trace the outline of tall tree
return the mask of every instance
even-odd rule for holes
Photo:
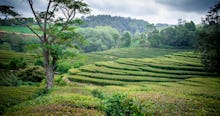
[[[16,11],[12,10],[15,8],[13,6],[5,5],[0,5],[0,13],[5,16],[5,20],[8,19],[8,16],[14,16],[12,17],[19,16],[19,15]]]
[[[76,14],[79,13],[85,14],[90,12],[88,5],[81,0],[48,0],[47,6],[45,11],[41,11],[41,12],[35,10],[34,7],[34,0],[27,0],[34,17],[39,28],[38,30],[42,32],[42,34],[40,34],[35,30],[29,24],[25,24],[39,39],[41,43],[40,47],[43,49],[44,64],[46,75],[46,88],[49,89],[53,87],[54,73],[57,61],[61,56],[63,52],[64,45],[70,45],[72,40],[74,39],[78,39],[81,37],[74,31],[76,27],[70,26],[74,23],[80,23],[80,21],[76,19],[75,18]],[[63,16],[59,17],[60,12]]]
[[[220,10],[220,2],[219,2],[212,8],[211,8],[206,16],[205,20],[202,22],[204,22],[204,26],[199,32],[198,48],[202,55],[202,63],[203,63],[205,68],[211,71],[213,71],[219,73],[220,73],[220,60],[219,62],[220,56],[220,18],[219,14]]]

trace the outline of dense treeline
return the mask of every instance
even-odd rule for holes
[[[160,29],[168,27],[170,25],[164,24],[157,24],[156,26],[153,24],[151,24],[148,22],[147,21],[134,19],[121,17],[119,16],[101,15],[94,16],[92,15],[93,16],[83,17],[82,18],[83,22],[84,20],[84,25],[83,23],[82,27],[88,27],[105,26],[110,26],[117,29],[120,33],[122,33],[128,31],[133,34],[136,32],[149,32],[155,30],[157,25]]]
[[[191,21],[192,22],[187,22],[184,24],[179,25],[167,28],[161,31],[156,30],[150,33],[149,33],[148,37],[149,35],[148,39],[152,47],[161,47],[178,48],[193,48],[195,47],[197,34],[196,28],[195,24]]]
[[[220,18],[219,14],[220,10],[220,2],[215,5],[215,6],[211,8],[206,16],[205,20],[203,22],[203,27],[199,29],[198,38],[198,49],[200,52],[202,56],[202,58],[201,60],[204,65],[205,69],[208,70],[213,71],[219,74],[220,74],[220,44],[219,46],[220,42]]]
[[[81,28],[76,31],[81,34],[85,39],[86,40],[85,44],[80,44],[80,47],[86,52],[96,51],[100,51],[109,49],[118,47],[119,45],[120,36],[119,32],[115,29],[110,27],[97,27],[93,28]]]

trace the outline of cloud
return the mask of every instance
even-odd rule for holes
[[[159,12],[153,8],[154,4],[155,3],[151,0],[149,0],[147,3],[146,0],[139,0],[138,2],[135,0],[119,0],[121,1],[115,0],[101,0],[103,1],[97,0],[85,0],[95,11],[99,11],[104,13],[119,14],[131,14],[135,15],[136,14],[141,15],[152,14],[156,14]]]
[[[29,6],[27,0],[0,0],[0,5],[8,5],[13,6],[16,11],[21,14],[23,15],[21,16],[28,17],[33,16]],[[33,0],[35,10],[38,11],[40,11],[46,9],[47,0]]]
[[[202,13],[207,12],[209,8],[218,2],[220,1],[218,0],[154,0],[158,3],[165,5],[169,8],[175,10],[189,12],[193,12]]]
[[[197,23],[200,23],[201,17],[205,16],[209,8],[210,7],[214,5],[218,0],[84,0],[90,7],[92,10],[91,15],[105,14],[109,14],[114,16],[118,16],[129,17],[139,19],[143,19],[151,23],[162,23],[177,24],[177,19],[180,18],[185,19],[189,21],[192,20]],[[27,0],[0,0],[0,4],[5,4],[9,5],[14,6],[16,10],[24,16],[27,17],[33,16],[31,11],[28,5]],[[34,4],[34,8],[37,10],[41,10],[46,9],[46,7],[48,0],[33,0]],[[82,15],[77,15],[80,16]]]

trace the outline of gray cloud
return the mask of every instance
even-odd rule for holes
[[[23,16],[28,17],[33,16],[32,14],[29,6],[27,0],[0,0],[0,5],[8,5],[13,6],[15,10]],[[33,0],[34,4],[34,6],[35,10],[40,11],[46,9],[46,4],[47,0]]]
[[[202,17],[207,13],[208,9],[220,0],[84,0],[90,7],[93,11],[90,13],[93,15],[104,14],[108,14],[116,16],[130,17],[139,19],[143,19],[152,23],[165,23],[176,24],[178,18],[182,18],[188,20],[192,20],[196,22],[196,23],[200,23]],[[25,17],[29,17],[33,16],[27,2],[27,0],[0,0],[0,5],[4,4],[14,6],[16,11],[17,11]],[[33,7],[37,10],[41,10],[46,9],[46,7],[48,0],[33,0],[35,6]]]
[[[103,1],[97,0],[85,0],[93,9],[108,13],[116,13],[131,14],[135,15],[136,14],[142,15],[151,14],[157,14],[158,12],[158,11],[154,9],[150,9],[153,7],[145,0],[137,0],[139,1],[133,0],[119,0],[121,1],[115,0],[101,0]]]
[[[180,11],[187,12],[193,12],[202,13],[207,12],[209,8],[218,2],[220,2],[220,0],[154,0],[158,3],[165,5],[169,8]]]

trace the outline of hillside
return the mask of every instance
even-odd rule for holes
[[[128,18],[118,16],[104,15],[99,15],[95,16],[91,15],[93,16],[83,17],[82,18],[83,22],[84,20],[84,25],[81,26],[84,27],[88,27],[105,26],[110,26],[117,29],[120,33],[122,33],[126,31],[128,31],[133,34],[136,32],[147,32],[151,31],[155,29],[159,29],[160,30],[169,27],[169,25],[165,24],[157,24],[155,25],[143,20]]]
[[[150,115],[216,115],[220,113],[220,100],[219,86],[220,80],[211,73],[204,71],[199,59],[200,55],[193,52],[182,52],[165,50],[162,52],[155,53],[155,51],[159,51],[159,49],[147,49],[145,48],[135,53],[130,49],[132,56],[128,56],[126,52],[128,49],[116,49],[102,52],[92,53],[93,57],[92,57],[88,57],[94,62],[86,62],[89,64],[76,69],[70,69],[68,74],[65,74],[55,77],[55,82],[56,86],[47,94],[32,100],[23,102],[8,109],[5,113],[5,115],[13,115],[17,114],[22,115],[26,114],[31,115],[37,114],[38,115],[57,115],[66,114],[93,115],[105,115],[108,110],[117,110],[124,108],[129,108],[129,111],[133,111],[137,113],[135,114]],[[97,60],[94,57],[97,54],[102,54],[102,58],[109,53],[116,57],[115,59],[103,61],[100,56]],[[111,105],[118,106],[118,109]],[[91,53],[83,55],[91,55]],[[139,52],[144,52],[141,55]]]

